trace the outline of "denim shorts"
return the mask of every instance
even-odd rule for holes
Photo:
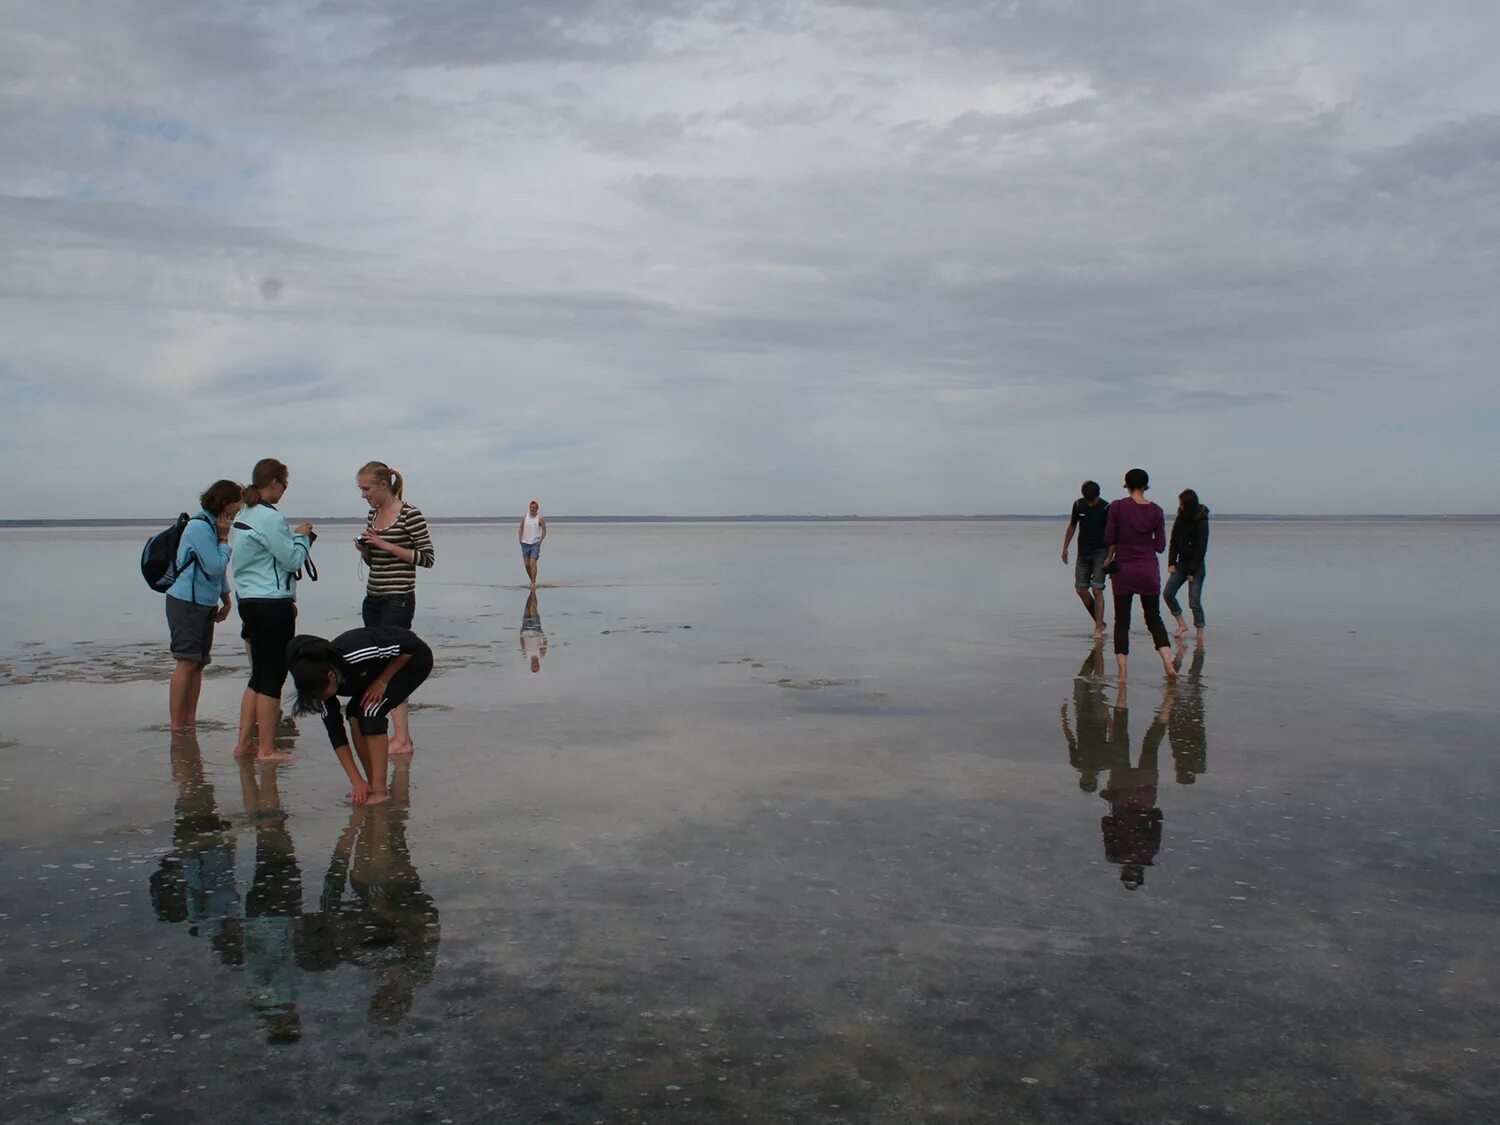
[[[1079,550],[1075,562],[1075,588],[1082,589],[1089,587],[1096,590],[1101,590],[1106,586],[1104,566],[1109,549],[1106,547],[1087,552]]]
[[[366,627],[383,626],[392,626],[407,629],[412,627],[415,608],[415,592],[409,593],[379,595],[367,594],[362,604],[362,613],[363,623]]]
[[[521,543],[521,550],[523,559],[530,559],[534,560],[539,559],[541,545],[540,541],[531,544]]]

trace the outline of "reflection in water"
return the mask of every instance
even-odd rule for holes
[[[547,654],[548,640],[542,628],[536,589],[531,589],[524,607],[519,639],[521,651],[533,673],[540,672],[542,659]]]
[[[1140,887],[1161,846],[1163,815],[1158,805],[1159,754],[1163,737],[1169,740],[1178,784],[1192,784],[1207,768],[1207,748],[1201,682],[1205,651],[1196,649],[1186,676],[1165,683],[1161,705],[1152,717],[1133,765],[1128,710],[1127,689],[1121,684],[1112,708],[1105,697],[1102,646],[1092,649],[1073,684],[1074,722],[1070,727],[1066,702],[1059,713],[1071,766],[1079,772],[1079,787],[1086,793],[1095,792],[1110,804],[1110,812],[1100,820],[1106,860],[1120,867],[1120,881],[1131,890]],[[1108,770],[1103,789],[1099,789],[1099,773]],[[1180,667],[1186,649],[1182,647],[1175,660]]]
[[[299,1041],[303,1032],[297,1005],[302,973],[332,970],[346,963],[371,970],[377,976],[368,1011],[370,1023],[396,1025],[410,1010],[417,987],[431,980],[441,935],[435,902],[422,887],[406,839],[410,783],[410,761],[396,763],[390,803],[355,808],[334,849],[317,911],[304,912],[301,872],[277,787],[276,767],[247,760],[238,763],[245,813],[255,835],[255,864],[242,912],[236,883],[234,827],[220,815],[195,736],[190,732],[173,735],[172,766],[178,789],[172,847],[150,879],[151,900],[159,921],[188,924],[189,934],[207,934],[222,964],[242,967],[250,1005],[271,1044]]]

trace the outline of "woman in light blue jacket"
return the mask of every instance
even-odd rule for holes
[[[236,757],[254,756],[261,762],[290,760],[290,755],[277,752],[274,739],[279,725],[280,698],[287,675],[286,648],[295,634],[295,584],[307,564],[314,533],[307,521],[292,530],[276,508],[290,481],[287,465],[268,457],[254,465],[250,486],[243,490],[243,506],[230,532],[243,637],[247,644],[251,666],[250,679],[242,698]]]
[[[210,661],[215,623],[226,620],[232,607],[227,568],[232,553],[227,543],[230,525],[241,507],[241,487],[234,481],[218,480],[200,496],[201,510],[186,523],[175,558],[176,579],[167,591],[165,600],[171,652],[176,662],[169,686],[170,729],[182,730],[194,727],[204,668]],[[215,610],[222,598],[222,609]]]

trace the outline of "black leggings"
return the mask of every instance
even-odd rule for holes
[[[1129,653],[1129,637],[1132,597],[1139,596],[1146,624],[1151,634],[1155,649],[1170,647],[1160,608],[1160,596],[1117,592],[1113,594],[1115,610],[1114,649],[1116,654],[1124,655]]]
[[[261,599],[241,599],[238,605],[243,627],[241,635],[249,644],[251,667],[249,689],[256,694],[280,698],[288,673],[285,650],[295,634],[296,604],[291,598],[265,598]]]

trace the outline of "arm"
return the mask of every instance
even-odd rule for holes
[[[1190,574],[1196,575],[1201,572],[1206,555],[1209,537],[1210,525],[1207,520],[1203,520],[1194,548],[1192,556],[1187,562],[1187,569]]]
[[[1061,556],[1063,562],[1067,564],[1069,548],[1075,534],[1078,521],[1078,514],[1075,508],[1070,516],[1063,544]]]
[[[1118,527],[1115,504],[1111,503],[1107,513],[1105,539],[1107,550],[1105,561],[1106,568],[1113,563],[1116,555]]]
[[[277,517],[266,521],[266,527],[249,526],[244,529],[263,546],[285,573],[291,573],[305,566],[310,547],[310,537],[305,534],[294,535],[282,518]]]
[[[367,687],[361,698],[361,705],[367,709],[376,706],[384,697],[386,689],[393,678],[412,658],[412,653],[403,652],[388,663],[382,671]]]
[[[1158,513],[1153,530],[1153,543],[1154,551],[1159,554],[1166,549],[1166,537],[1164,515],[1158,508]]]
[[[547,522],[545,516],[539,518],[539,531],[540,529],[539,543],[545,540],[547,533]]]
[[[525,517],[523,516],[518,523],[518,528],[517,532],[518,538],[518,542],[524,542]]]
[[[412,538],[414,548],[412,562],[423,568],[432,568],[435,564],[435,551],[425,519],[418,509],[412,508],[407,513],[408,519],[407,526]]]

